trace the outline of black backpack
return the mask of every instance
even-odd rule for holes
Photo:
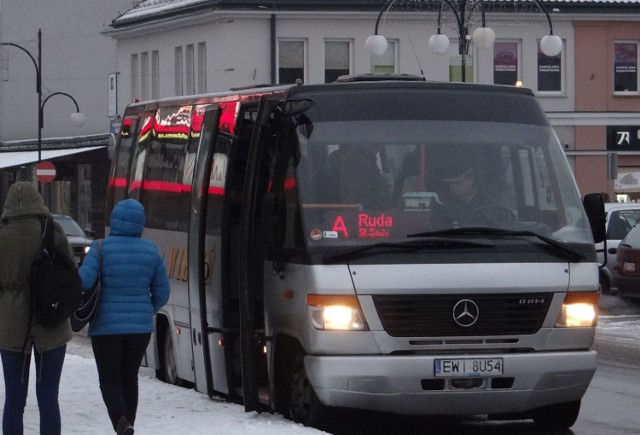
[[[32,284],[34,312],[35,320],[41,325],[52,328],[58,326],[71,316],[80,305],[82,301],[82,283],[76,265],[68,259],[57,255],[54,248],[54,222],[52,218],[41,219],[42,237],[42,246],[32,266]]]

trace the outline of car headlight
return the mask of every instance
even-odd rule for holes
[[[84,250],[85,255],[88,254],[89,250],[90,250],[90,246],[86,246],[85,245]]]
[[[597,325],[597,310],[600,294],[597,292],[568,292],[563,303],[561,312],[556,323],[556,327],[590,327]]]
[[[356,296],[340,295],[323,295],[309,294],[307,297],[307,304],[312,325],[315,329],[324,330],[368,330],[360,305]]]

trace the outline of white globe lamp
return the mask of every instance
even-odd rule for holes
[[[368,37],[366,41],[365,40],[365,45],[369,52],[373,55],[380,55],[384,54],[387,48],[387,42],[386,38],[382,35],[375,34]]]
[[[79,112],[75,112],[71,114],[71,122],[74,126],[78,127],[82,127],[85,123],[85,116],[83,113]]]
[[[434,34],[429,38],[428,43],[430,49],[433,53],[438,54],[443,54],[448,52],[449,46],[449,39],[446,35],[442,34]]]
[[[550,56],[552,57],[557,55],[561,52],[562,48],[562,41],[560,37],[556,35],[545,35],[540,42],[540,46],[541,50],[546,56]]]
[[[492,47],[495,41],[495,33],[491,28],[487,27],[479,27],[474,30],[473,35],[473,41],[476,46],[484,49]]]

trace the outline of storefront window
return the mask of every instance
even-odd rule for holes
[[[496,42],[494,45],[494,84],[507,85],[515,85],[519,79],[518,62],[518,42]]]
[[[563,91],[563,86],[564,82],[563,78],[562,61],[562,52],[554,56],[548,56],[544,54],[540,48],[540,41],[538,41],[538,72],[537,76],[538,82],[538,91],[543,92],[559,92]]]
[[[638,92],[638,42],[616,42],[614,45],[614,88],[615,92]]]

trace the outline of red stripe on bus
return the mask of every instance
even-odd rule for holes
[[[158,181],[136,181],[131,184],[130,190],[139,189],[142,185],[146,191],[152,191],[176,193],[190,193],[193,188],[189,185],[178,183],[174,183]],[[110,179],[110,185],[117,188],[127,188],[127,180],[123,178]],[[224,188],[215,186],[209,186],[208,191],[209,195],[224,196],[225,192]]]

